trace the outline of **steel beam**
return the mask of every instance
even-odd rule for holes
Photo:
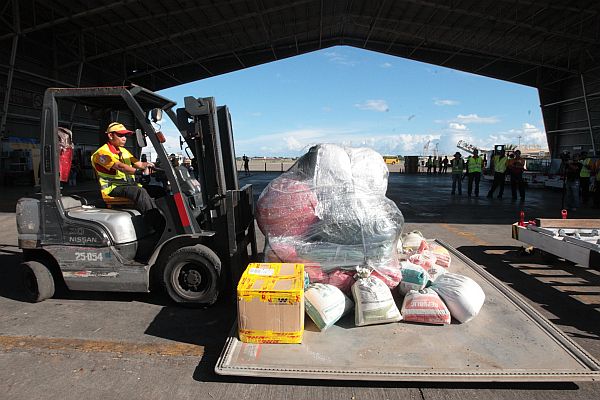
[[[131,3],[136,3],[140,0],[120,0],[122,1],[113,2],[109,4],[98,7],[77,13],[58,18],[53,20],[30,27],[22,29],[21,33],[26,34],[48,28],[55,26],[59,24],[75,20],[75,19],[92,15],[99,13],[104,12],[113,8],[125,5]],[[15,34],[5,34],[7,35],[0,36],[0,40],[2,40]]]
[[[228,20],[220,21],[210,25],[205,25],[200,27],[196,27],[161,37],[113,50],[94,55],[87,58],[88,61],[92,61],[113,55],[131,51],[136,49],[150,46],[188,35],[194,33],[213,30],[221,26],[253,18],[259,17],[260,13],[256,12],[250,12],[248,13]],[[263,14],[270,13],[292,8],[298,5],[312,2],[315,0],[300,0],[295,2],[276,6],[263,10]],[[73,62],[62,65],[61,68],[69,67],[74,64]]]
[[[439,4],[438,2],[422,0],[404,0],[404,1],[418,5],[448,10],[459,15],[465,15],[481,19],[484,19],[494,23],[496,22],[511,25],[515,25],[522,28],[540,32],[546,34],[551,34],[572,40],[585,42],[591,44],[596,44],[597,40],[593,38],[589,38],[560,31],[553,30],[543,27],[511,20],[505,18],[493,17],[489,15],[467,9],[462,9],[456,6],[456,4],[449,5]]]
[[[18,0],[12,0],[14,17],[13,21],[14,27],[16,33],[13,37],[11,53],[9,64],[9,69],[8,73],[6,90],[2,112],[2,116],[0,120],[0,138],[5,137],[5,130],[12,86],[13,81],[18,43],[21,31],[20,30],[20,20]]]
[[[596,155],[595,139],[594,138],[591,119],[590,114],[589,107],[587,99],[588,97],[586,93],[585,84],[583,74],[580,75],[583,96],[585,107],[588,123],[588,125],[590,136],[592,147],[593,154]]]

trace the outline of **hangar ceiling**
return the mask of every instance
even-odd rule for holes
[[[0,8],[0,95],[2,102],[1,135],[9,135],[28,123],[34,126],[40,95],[49,86],[102,86],[134,83],[157,90],[337,45],[347,45],[456,69],[538,88],[551,151],[594,149],[600,145],[600,5],[597,1],[459,0],[432,1],[418,0],[233,0],[229,1],[141,0],[7,0]]]

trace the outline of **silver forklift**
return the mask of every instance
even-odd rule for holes
[[[234,288],[242,270],[256,255],[252,186],[247,185],[240,189],[238,183],[230,116],[226,106],[217,107],[213,98],[195,99],[186,97],[186,107],[173,110],[176,103],[142,87],[123,87],[73,88],[49,89],[45,92],[41,123],[41,192],[39,196],[22,198],[17,203],[18,244],[23,251],[22,273],[25,293],[29,301],[38,302],[54,296],[56,286],[76,290],[99,291],[146,292],[153,288],[163,286],[172,300],[182,305],[212,305],[220,294]],[[141,178],[144,185],[152,179],[160,183],[161,189],[155,200],[160,215],[158,223],[149,224],[147,219],[121,199],[108,197],[94,203],[84,196],[63,194],[60,179],[61,148],[58,141],[59,115],[64,115],[63,103],[68,107],[78,107],[94,118],[108,120],[118,111],[121,120],[129,118],[127,125],[136,127],[136,147],[138,151],[151,144],[160,166],[151,175]],[[165,137],[156,126],[164,113],[179,127],[178,120],[185,125],[180,132],[192,151],[197,168],[192,175],[186,167],[172,165],[163,145]]]

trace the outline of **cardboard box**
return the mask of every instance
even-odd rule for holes
[[[238,307],[238,324],[240,341],[248,343],[301,343],[304,327],[304,265],[287,263],[250,263],[242,276],[237,287]]]

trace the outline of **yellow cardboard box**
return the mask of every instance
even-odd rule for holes
[[[301,343],[304,327],[304,265],[288,263],[250,263],[242,276],[237,286],[238,308],[238,324],[240,341],[248,343]]]

